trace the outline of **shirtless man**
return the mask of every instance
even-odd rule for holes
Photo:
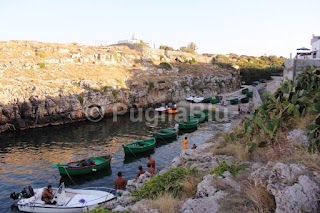
[[[149,162],[151,166],[154,170],[155,172],[156,170],[156,163],[154,159],[153,159],[149,154],[147,158],[148,160],[148,164]]]
[[[150,163],[147,163],[148,171],[152,176],[155,174],[155,170],[152,168]]]
[[[122,172],[118,172],[118,176],[115,181],[115,186],[116,194],[119,198],[120,197],[125,189],[126,189],[127,181],[126,179],[122,177]]]
[[[45,202],[45,204],[56,204],[56,201],[52,202],[51,201],[53,197],[53,193],[52,186],[50,185],[48,185],[46,189],[45,188],[42,194],[41,200]]]

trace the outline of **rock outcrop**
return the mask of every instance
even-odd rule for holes
[[[251,174],[251,177],[254,181],[256,185],[260,185],[266,187],[268,191],[270,191],[275,198],[276,204],[276,212],[278,213],[293,212],[291,213],[306,212],[316,212],[319,210],[320,184],[316,179],[313,174],[309,174],[308,170],[305,166],[298,164],[290,164],[278,163],[274,165],[270,161],[267,165],[258,169]]]
[[[119,45],[104,47],[92,47],[75,45],[44,44],[39,42],[26,42],[13,41],[9,42],[0,42],[0,71],[3,75],[0,81],[0,132],[10,129],[22,129],[61,124],[87,119],[98,121],[102,115],[122,114],[130,109],[145,108],[158,103],[177,102],[193,95],[214,96],[220,93],[230,92],[240,88],[240,75],[238,71],[232,68],[221,68],[210,63],[211,58],[207,56],[195,55],[174,51],[168,51],[169,57],[164,57],[164,51],[147,48],[143,48],[130,45],[124,46]],[[182,63],[175,63],[175,58],[182,55],[187,61],[194,57],[198,63],[194,64]],[[159,63],[168,63],[168,66],[161,67]],[[11,55],[16,55],[13,59]]]

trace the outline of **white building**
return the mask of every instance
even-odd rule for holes
[[[311,42],[312,49],[311,50],[312,58],[320,58],[320,36],[317,36],[313,35],[313,39],[312,37]]]
[[[134,34],[131,39],[126,40],[122,40],[118,41],[118,44],[133,44],[140,43],[140,40],[136,39]]]

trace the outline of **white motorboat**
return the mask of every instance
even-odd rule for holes
[[[17,204],[19,210],[24,212],[45,213],[74,213],[87,212],[94,209],[100,204],[105,203],[117,197],[112,193],[114,190],[109,188],[101,187],[92,187],[81,189],[77,189],[65,188],[63,182],[59,188],[53,188],[54,198],[51,200],[56,204],[46,204],[41,199],[44,188],[33,189],[34,195],[29,198],[23,198],[18,201]]]
[[[193,101],[195,103],[201,103],[204,99],[204,97],[198,97],[198,96],[194,98]]]
[[[166,107],[158,107],[160,108],[155,108],[155,111],[160,112],[160,113],[163,112],[167,111],[169,109]]]
[[[187,97],[186,100],[186,101],[193,102],[193,101],[195,97],[193,96],[189,96],[191,97]]]
[[[204,99],[204,97],[194,96],[189,96],[191,97],[187,97],[186,100],[190,102],[197,103],[201,103]]]

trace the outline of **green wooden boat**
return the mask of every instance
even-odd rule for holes
[[[201,102],[204,103],[211,103],[212,97],[208,97],[210,98],[206,98]]]
[[[194,119],[198,120],[198,123],[201,123],[205,122],[206,117],[205,113],[196,113],[194,114],[189,116],[190,121],[191,120]]]
[[[212,97],[208,97],[210,98],[206,98],[201,102],[204,103],[209,103],[214,104],[219,103],[219,100],[216,99]]]
[[[179,122],[179,130],[192,129],[197,128],[199,121],[196,119],[191,119],[188,121]]]
[[[247,94],[245,93],[249,92],[249,89],[247,88],[243,89],[241,91],[242,94]]]
[[[157,139],[168,139],[177,137],[178,131],[177,129],[173,128],[170,128],[166,129],[162,129],[158,131],[155,134],[154,132],[154,137]]]
[[[247,97],[243,98],[240,99],[241,103],[248,103],[249,102],[249,98]]]
[[[57,163],[59,164],[53,164],[54,167],[57,167],[61,176],[66,176],[66,175],[70,176],[75,175],[82,175],[91,173],[105,168],[110,165],[111,159],[112,158],[109,154],[105,156],[93,157],[85,159],[79,161],[71,162],[63,164]]]
[[[239,99],[238,98],[234,98],[234,99],[229,100],[231,105],[235,105],[239,103]]]
[[[248,91],[250,92],[247,92],[246,96],[249,98],[253,97],[253,91]]]
[[[125,154],[133,154],[146,152],[146,151],[154,149],[156,140],[155,141],[155,137],[144,140],[137,141],[127,144],[123,145],[123,147]]]

